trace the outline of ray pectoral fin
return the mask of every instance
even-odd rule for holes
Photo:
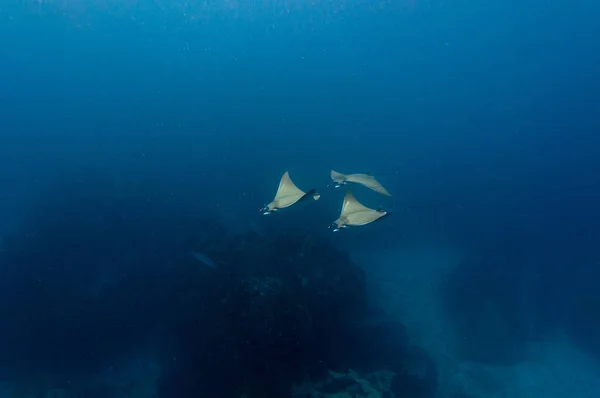
[[[299,198],[306,194],[296,186],[291,179],[287,171],[282,178],[276,195],[276,199],[279,198],[287,197],[291,198],[295,197]]]
[[[347,177],[347,176],[341,173],[334,171],[336,170],[331,170],[330,177],[331,175],[331,179],[339,185],[343,184]]]
[[[392,196],[381,184],[378,180],[369,173],[364,174],[352,174],[347,176],[347,180],[373,190],[379,193],[388,196]]]
[[[377,191],[380,193],[384,195],[392,197],[390,196],[392,196],[384,187],[380,185],[380,191]]]

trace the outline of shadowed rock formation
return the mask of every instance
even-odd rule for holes
[[[326,378],[329,370],[344,372],[352,369],[369,374],[387,369],[397,374],[390,388],[413,392],[413,397],[429,397],[435,388],[435,370],[425,354],[408,344],[402,325],[385,321],[368,303],[363,270],[327,241],[308,234],[230,234],[216,221],[196,216],[203,213],[174,199],[170,190],[157,189],[157,185],[134,182],[117,184],[102,177],[85,175],[57,185],[45,193],[22,227],[27,233],[4,239],[0,259],[0,331],[1,373],[5,380],[39,379],[45,388],[101,398],[118,396],[114,387],[106,386],[92,391],[84,386],[86,378],[112,368],[113,364],[141,353],[158,358],[161,370],[158,396],[169,397],[288,397],[294,386],[308,379],[317,382]]]

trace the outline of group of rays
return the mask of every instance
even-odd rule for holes
[[[380,209],[376,209],[370,208],[360,203],[355,197],[349,188],[347,188],[343,201],[341,212],[338,218],[329,226],[334,232],[344,228],[361,226],[369,224],[391,214],[391,212]],[[261,212],[266,215],[305,201],[315,201],[320,198],[320,194],[314,189],[305,192],[297,187],[290,178],[288,170],[286,171],[281,178],[277,191],[274,198],[271,202],[261,209]],[[371,174],[344,174],[331,170],[331,176],[336,188],[349,183],[353,183],[361,185],[387,196],[392,196]]]

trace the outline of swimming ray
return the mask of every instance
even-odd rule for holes
[[[289,175],[289,171],[286,171],[280,181],[278,189],[274,198],[270,203],[261,209],[261,212],[266,215],[284,208],[286,208],[296,203],[305,201],[310,199],[317,200],[320,198],[320,194],[317,193],[315,189],[312,189],[307,192],[302,191],[294,184]]]
[[[330,225],[334,232],[347,227],[353,227],[366,225],[378,220],[393,213],[378,209],[378,210],[369,208],[360,203],[354,196],[351,191],[347,188],[341,212],[339,218]]]
[[[368,173],[350,174],[343,174],[331,169],[331,176],[332,180],[336,183],[336,188],[349,182],[354,183],[362,185],[379,193],[388,196],[392,196],[372,175]]]

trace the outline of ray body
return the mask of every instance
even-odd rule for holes
[[[278,189],[273,200],[262,209],[261,210],[265,215],[293,205],[294,204],[310,200],[317,200],[321,197],[314,188],[306,192],[303,191],[296,186],[291,179],[288,172],[286,170],[280,181]]]
[[[336,183],[336,188],[349,182],[358,184],[362,185],[379,193],[388,196],[392,196],[372,175],[364,173],[352,174],[344,174],[331,170],[331,176],[332,180]]]
[[[390,212],[368,208],[362,204],[357,200],[349,189],[347,189],[339,218],[330,226],[334,232],[344,228],[361,226],[369,224],[391,214]]]

